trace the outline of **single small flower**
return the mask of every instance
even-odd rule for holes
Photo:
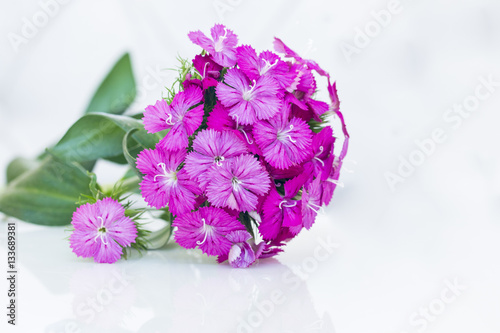
[[[258,197],[264,195],[269,191],[270,181],[268,173],[260,163],[254,156],[247,154],[239,156],[220,167],[214,168],[210,171],[210,181],[207,187],[206,194],[210,203],[216,207],[226,207],[240,211],[251,211],[256,209],[258,202]]]
[[[198,247],[202,252],[212,256],[223,255],[227,255],[231,249],[232,243],[226,236],[233,231],[242,230],[246,228],[234,217],[225,212],[223,209],[212,207],[202,207],[195,211],[177,216],[172,225],[178,228],[174,234],[174,239],[178,244],[187,249],[191,249]]]
[[[191,84],[183,91],[177,93],[170,105],[164,100],[158,100],[154,106],[148,106],[145,111],[143,120],[145,129],[150,133],[155,133],[166,129],[170,129],[166,136],[157,144],[162,148],[171,151],[179,150],[188,146],[189,142],[188,137],[193,134],[203,121],[203,104],[198,105],[203,99],[203,94],[200,88]]]
[[[213,58],[209,55],[196,55],[193,61],[193,65],[201,77],[201,83],[203,90],[207,89],[207,88],[212,86],[216,87],[218,83],[217,79],[220,77],[220,73],[223,67],[218,64],[214,62]]]
[[[275,80],[268,76],[263,76],[250,82],[241,69],[233,68],[228,70],[224,78],[224,82],[221,82],[217,85],[216,92],[217,97],[224,106],[230,109],[229,114],[238,124],[247,125],[253,124],[258,120],[266,120],[278,113],[282,105],[281,99],[277,95],[280,89]]]
[[[303,163],[309,155],[312,141],[312,132],[306,122],[298,118],[293,118],[289,120],[287,115],[289,106],[286,106],[282,112],[271,119],[265,121],[261,121],[255,124],[253,132],[257,144],[262,151],[267,162],[272,166],[279,169],[285,169],[297,164]]]
[[[226,131],[221,132],[211,129],[207,129],[198,133],[193,143],[193,152],[189,153],[186,158],[185,168],[190,177],[198,181],[202,189],[205,189],[207,184],[210,179],[207,171],[213,167],[219,167],[233,158],[247,152],[246,145],[234,133]]]
[[[195,44],[201,47],[205,50],[212,56],[214,61],[221,66],[226,67],[233,67],[236,63],[236,53],[235,48],[238,42],[237,36],[223,25],[217,24],[211,28],[211,34],[212,40],[207,37],[204,33],[200,31],[190,32],[188,35],[189,39]]]
[[[304,187],[302,194],[302,223],[305,228],[309,230],[314,222],[317,215],[322,208],[322,186],[321,179],[318,177],[308,185]]]
[[[129,217],[125,216],[125,209],[118,201],[111,198],[105,198],[93,204],[87,203],[77,208],[73,215],[72,224],[75,229],[70,237],[70,246],[76,255],[86,258],[93,257],[95,262],[102,263],[114,263],[123,255],[123,247],[128,247],[135,242],[137,235],[137,229],[134,222]]]
[[[169,210],[175,215],[188,212],[195,208],[196,201],[196,196],[201,194],[199,187],[187,174],[184,169],[178,170],[180,164],[184,162],[186,154],[184,150],[173,152],[169,152],[158,147],[154,149],[145,149],[138,155],[136,164],[138,169],[145,175],[140,185],[142,195],[147,203],[151,206],[160,209],[168,206]]]
[[[262,207],[263,213],[262,223],[259,226],[259,230],[264,240],[269,241],[274,239],[279,235],[282,228],[285,227],[289,228],[294,227],[302,227],[302,212],[301,210],[302,204],[301,200],[294,199],[304,184],[308,175],[302,175],[289,180],[284,184],[285,194],[283,197],[274,187],[272,187]]]
[[[289,65],[280,59],[280,57],[272,52],[268,51],[261,52],[259,56],[257,56],[255,49],[248,45],[244,45],[237,48],[238,67],[241,69],[250,80],[256,80],[262,76],[268,76],[274,79],[282,89],[285,89],[293,83],[296,76],[294,72],[289,71]]]
[[[262,241],[259,245],[255,245],[252,240],[251,242],[252,236],[248,231],[244,230],[237,230],[239,231],[234,231],[229,234],[225,237],[233,243],[233,244],[228,254],[219,256],[217,260],[220,264],[228,259],[230,265],[235,268],[246,268],[253,264],[259,257],[264,249],[266,244]]]

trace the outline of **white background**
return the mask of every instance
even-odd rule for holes
[[[102,78],[123,52],[130,51],[137,82],[141,93],[132,111],[140,111],[160,97],[164,86],[171,83],[172,73],[161,69],[176,66],[175,56],[192,57],[200,51],[186,36],[189,31],[200,29],[207,33],[214,22],[223,22],[239,36],[239,40],[262,50],[272,48],[272,37],[279,36],[294,50],[315,60],[337,80],[342,109],[352,138],[346,166],[354,172],[341,175],[345,188],[338,188],[332,204],[310,231],[303,232],[277,259],[266,260],[247,270],[233,270],[193,251],[185,251],[172,244],[164,249],[112,265],[100,265],[76,258],[69,248],[63,228],[43,228],[19,222],[19,259],[20,265],[18,327],[5,326],[6,284],[2,274],[0,286],[2,332],[326,332],[349,333],[455,332],[500,332],[500,260],[500,227],[499,86],[461,121],[445,118],[450,107],[472,100],[481,77],[500,82],[500,2],[493,0],[401,0],[398,12],[377,32],[372,11],[388,10],[387,1],[261,1],[239,0],[201,1],[73,1],[59,5],[46,24],[16,49],[8,39],[13,33],[22,36],[23,18],[31,22],[44,9],[38,1],[0,1],[0,170],[15,156],[34,157],[46,147],[56,142],[82,113]],[[402,159],[411,158],[420,165],[392,189],[386,179],[386,172],[397,173]],[[416,141],[426,141],[440,128],[446,139],[436,145],[428,156],[418,152]],[[116,172],[108,165],[98,165],[99,180],[108,181]],[[357,31],[372,27],[370,41],[364,46],[356,39]],[[5,260],[5,226],[2,222],[0,261]],[[329,238],[337,244],[330,254],[319,248]],[[358,51],[348,58],[341,49],[349,44]],[[463,290],[450,289],[449,284],[458,283]],[[218,12],[216,5],[225,4],[226,12]],[[98,303],[94,311],[90,305],[95,299]],[[420,314],[430,308],[427,319]]]

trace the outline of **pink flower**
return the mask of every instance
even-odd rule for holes
[[[264,249],[266,244],[262,241],[259,245],[255,245],[252,241],[251,243],[252,235],[248,232],[244,230],[237,230],[239,231],[234,231],[229,234],[225,237],[233,243],[233,244],[228,254],[224,255],[220,255],[217,260],[220,264],[221,263],[228,260],[231,266],[235,268],[244,268],[248,267],[254,263],[259,257]]]
[[[257,144],[262,151],[267,162],[272,166],[279,169],[286,169],[290,167],[303,162],[309,156],[312,140],[312,132],[306,122],[298,118],[293,118],[289,121],[287,115],[287,108],[273,118],[266,121],[261,121],[255,124],[253,132]]]
[[[273,186],[263,205],[263,216],[261,224],[259,226],[259,230],[264,239],[268,241],[276,238],[283,227],[299,227],[298,230],[302,227],[302,201],[294,199],[306,180],[307,175],[302,175],[288,181],[284,184],[285,194],[283,197]]]
[[[304,164],[305,168],[312,167],[312,176],[319,177],[323,172],[326,168],[331,167],[331,160],[327,160],[332,150],[335,139],[333,136],[333,131],[331,127],[327,126],[318,133],[313,135],[312,145],[311,150],[310,160]]]
[[[236,35],[230,30],[223,25],[217,24],[211,28],[211,34],[212,40],[207,37],[204,33],[200,31],[190,32],[188,35],[189,39],[195,44],[200,46],[210,54],[215,62],[221,66],[226,67],[233,67],[236,63],[236,54],[235,50],[238,40]]]
[[[227,213],[223,209],[212,207],[201,207],[199,210],[180,215],[175,219],[172,225],[178,228],[174,234],[174,238],[177,243],[185,248],[190,249],[197,247],[208,255],[227,255],[231,248],[232,242],[226,238],[226,235],[237,230],[245,230],[245,228],[238,220]]]
[[[253,124],[258,120],[265,120],[271,118],[280,110],[282,102],[278,97],[279,87],[274,79],[268,76],[263,76],[251,83],[245,75],[240,69],[234,68],[228,70],[224,78],[224,83],[217,84],[216,93],[217,97],[223,105],[230,109],[229,114],[238,124],[247,125]]]
[[[76,255],[86,258],[93,257],[95,262],[102,263],[113,263],[117,261],[123,253],[123,247],[127,247],[134,243],[137,236],[137,230],[135,224],[130,218],[125,216],[125,210],[119,202],[111,198],[105,198],[93,204],[87,203],[77,208],[73,215],[72,224],[75,229],[70,237],[70,246]]]
[[[210,175],[206,172],[212,168],[219,167],[233,158],[247,152],[245,144],[232,132],[221,132],[210,129],[200,131],[193,142],[193,151],[187,155],[185,168],[190,177],[196,180],[200,183],[200,187],[204,190],[210,179]]]
[[[153,150],[149,149],[145,149],[138,155],[136,164],[138,169],[145,175],[140,185],[142,195],[147,203],[151,206],[160,209],[167,206],[172,213],[176,215],[188,212],[195,208],[196,200],[196,195],[200,195],[201,192],[196,183],[190,179],[184,169],[178,170],[180,164],[184,162],[186,154],[185,150],[173,152],[165,151],[158,147]]]
[[[154,106],[148,106],[145,111],[143,120],[145,129],[150,133],[155,133],[166,129],[170,129],[166,136],[157,144],[162,148],[171,151],[179,150],[188,146],[189,142],[188,137],[193,134],[203,121],[203,104],[197,106],[203,99],[203,94],[200,88],[192,85],[190,85],[183,91],[177,93],[170,105],[164,100],[158,100]]]
[[[296,74],[289,71],[289,65],[280,59],[280,57],[272,52],[268,51],[261,52],[259,56],[257,56],[255,49],[248,45],[244,45],[237,48],[238,67],[243,71],[250,80],[256,80],[262,76],[268,76],[274,79],[281,88],[285,89],[291,85],[294,81]]]
[[[208,199],[214,206],[223,208],[226,207],[240,211],[250,211],[255,210],[258,202],[258,197],[267,193],[270,186],[270,182],[269,175],[256,158],[249,154],[245,154],[237,157],[231,161],[211,170],[210,175],[210,182],[207,188],[206,194]]]

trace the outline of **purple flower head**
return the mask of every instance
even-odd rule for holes
[[[231,131],[246,144],[248,151],[254,154],[262,155],[262,153],[256,144],[252,134],[252,126],[248,125],[240,125],[235,122],[229,115],[229,110],[221,104],[217,102],[207,119],[207,127],[220,131]]]
[[[263,217],[262,222],[259,226],[259,230],[264,239],[268,241],[276,238],[280,232],[282,227],[293,227],[302,225],[302,217],[301,210],[302,202],[299,200],[294,200],[293,198],[298,192],[305,182],[306,176],[301,175],[286,182],[284,186],[285,194],[283,197],[273,186],[263,205]]]
[[[226,207],[240,211],[251,211],[256,209],[258,202],[258,196],[264,195],[269,191],[270,183],[269,175],[256,158],[248,154],[243,154],[219,167],[213,168],[210,172],[210,181],[206,193],[209,201],[216,207]]]
[[[254,48],[247,45],[237,47],[238,66],[246,75],[251,80],[256,80],[262,76],[268,76],[274,79],[282,89],[285,89],[292,84],[296,75],[295,73],[289,71],[289,65],[285,62],[281,60],[279,56],[269,51],[263,51],[258,57]]]
[[[319,210],[323,209],[322,206],[322,186],[321,179],[318,177],[307,186],[304,189],[302,193],[302,222],[304,227],[309,230],[314,222]]]
[[[221,132],[211,129],[207,129],[202,131],[198,134],[193,142],[193,151],[187,155],[185,168],[190,177],[198,181],[202,189],[205,189],[207,184],[210,179],[207,171],[212,168],[218,168],[233,158],[247,152],[246,146],[234,133],[226,131]]]
[[[76,255],[86,258],[93,257],[95,262],[102,263],[114,263],[120,258],[123,252],[123,247],[127,247],[134,243],[137,236],[137,230],[135,224],[130,218],[125,216],[125,210],[119,202],[111,198],[105,198],[93,204],[88,203],[78,207],[74,214],[71,222],[75,229],[70,237],[70,246]]]
[[[145,175],[140,185],[142,196],[149,205],[158,209],[168,206],[170,211],[175,215],[188,212],[195,208],[196,198],[201,192],[196,183],[190,179],[184,169],[177,170],[180,164],[184,161],[186,154],[184,150],[173,152],[163,150],[158,147],[153,150],[149,149],[145,149],[138,155],[136,164],[138,169]]]
[[[297,118],[288,119],[288,110],[286,110],[267,121],[262,121],[255,124],[253,132],[257,144],[262,151],[267,162],[272,166],[279,169],[285,169],[297,164],[301,163],[309,156],[312,140],[312,132],[306,122],[301,119]],[[289,106],[284,107],[289,109]]]
[[[332,153],[328,159],[325,162],[326,167],[325,168],[320,176],[323,183],[323,192],[321,200],[321,204],[328,205],[332,198],[335,190],[337,186],[344,187],[343,183],[339,181],[340,173],[342,166],[342,161]]]
[[[239,231],[234,231],[229,234],[225,237],[233,243],[233,244],[228,254],[219,256],[217,260],[220,264],[221,263],[228,260],[231,266],[235,268],[244,268],[248,267],[255,262],[258,257],[252,246],[249,242],[250,239],[252,239],[252,235],[248,232],[244,230],[237,230]]]
[[[216,89],[216,95],[223,105],[230,108],[229,114],[238,124],[247,125],[253,124],[258,120],[265,120],[274,116],[280,110],[282,102],[278,97],[279,87],[274,79],[268,76],[263,76],[251,83],[245,75],[240,69],[234,68],[228,70],[224,78],[224,83],[219,83]]]
[[[208,87],[215,86],[219,83],[217,80],[220,76],[220,72],[223,67],[213,61],[212,57],[209,55],[196,55],[193,61],[193,65],[198,72],[202,78],[202,86],[203,90],[207,89]]]
[[[188,147],[189,142],[188,136],[192,135],[201,124],[203,120],[203,104],[193,107],[203,101],[203,94],[200,88],[192,85],[190,85],[183,91],[177,93],[170,105],[164,100],[157,101],[154,106],[148,106],[145,111],[143,120],[145,129],[150,133],[155,133],[166,129],[170,129],[167,135],[159,142],[159,146],[167,150],[173,151]]]
[[[188,35],[189,39],[195,44],[200,46],[210,54],[215,62],[221,66],[226,67],[233,67],[236,63],[236,53],[235,48],[238,42],[237,36],[223,25],[217,24],[211,28],[211,34],[212,40],[207,37],[204,33],[200,31],[190,32]]]
[[[234,231],[241,230],[245,230],[245,228],[238,220],[227,213],[222,209],[211,207],[201,207],[199,210],[180,215],[175,219],[172,225],[178,228],[174,234],[174,238],[177,243],[187,249],[191,249],[198,247],[202,252],[212,256],[221,255],[227,255],[232,247],[232,242],[225,236]]]

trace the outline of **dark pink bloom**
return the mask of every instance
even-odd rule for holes
[[[220,72],[223,67],[213,61],[212,57],[209,55],[196,55],[193,61],[193,65],[200,75],[203,81],[201,81],[203,90],[207,89],[209,87],[213,86],[217,86],[218,82],[217,80],[220,76]]]
[[[297,75],[289,70],[289,65],[280,59],[280,57],[272,52],[268,51],[261,52],[259,56],[257,56],[255,49],[248,45],[244,45],[237,48],[238,67],[243,71],[250,80],[256,80],[262,76],[268,76],[274,79],[282,89],[285,89],[292,84],[296,76]]]
[[[328,158],[332,150],[335,139],[333,135],[332,127],[328,126],[324,128],[319,132],[313,135],[310,160],[304,164],[306,168],[311,167],[312,169],[312,176],[319,177],[328,166],[329,162],[331,164],[331,160],[328,162]]]
[[[150,133],[155,133],[166,129],[170,129],[166,136],[159,142],[159,146],[166,150],[173,151],[188,147],[189,142],[188,137],[193,134],[203,121],[203,104],[198,105],[203,99],[203,94],[200,88],[193,85],[190,85],[183,91],[177,93],[170,105],[164,100],[158,100],[154,106],[148,106],[145,111],[143,120],[145,129]]]
[[[135,224],[129,217],[125,216],[125,210],[119,202],[111,198],[105,198],[93,204],[87,203],[77,208],[73,215],[72,224],[75,229],[70,237],[70,246],[76,255],[86,258],[93,257],[95,262],[102,263],[113,263],[117,261],[123,253],[123,247],[127,247],[134,243],[137,236],[137,230]]]
[[[207,127],[220,131],[231,131],[246,144],[248,151],[254,154],[262,155],[262,153],[256,144],[252,134],[252,126],[248,125],[241,125],[235,122],[229,115],[229,110],[221,104],[217,102],[207,119]]]
[[[288,181],[284,184],[285,194],[283,197],[273,186],[271,189],[263,205],[263,216],[261,224],[259,226],[259,230],[264,240],[268,241],[276,238],[280,232],[282,227],[302,227],[302,215],[301,208],[302,204],[300,200],[293,199],[304,184],[306,177],[304,176],[299,176]]]
[[[196,182],[190,179],[184,169],[178,170],[180,164],[184,162],[186,155],[184,150],[174,152],[166,151],[158,147],[153,150],[149,149],[145,149],[138,155],[136,164],[138,169],[145,175],[140,185],[142,195],[147,203],[151,206],[160,209],[167,206],[172,213],[176,215],[188,212],[195,208],[196,200],[196,195],[200,195],[201,192]]]
[[[172,225],[178,228],[174,234],[174,238],[177,243],[185,248],[190,249],[197,247],[204,253],[214,256],[219,255],[227,255],[232,247],[232,242],[225,236],[234,231],[241,230],[245,230],[245,228],[238,220],[227,213],[223,209],[212,207],[202,207],[195,211],[180,215],[175,219]]]
[[[224,106],[229,108],[229,114],[238,124],[247,125],[253,124],[258,120],[265,120],[271,118],[280,110],[282,102],[278,97],[279,87],[275,80],[268,76],[263,76],[251,83],[245,75],[240,69],[234,68],[228,70],[224,78],[224,83],[219,83],[216,89],[216,93],[217,97]]]
[[[269,191],[270,181],[269,176],[264,168],[254,156],[247,154],[243,154],[219,167],[213,168],[210,172],[210,182],[207,188],[206,194],[210,203],[217,207],[226,207],[240,211],[250,211],[255,210],[258,202],[258,197],[265,194]]]
[[[221,132],[211,129],[207,129],[198,133],[193,143],[193,151],[187,155],[185,168],[190,177],[198,181],[202,189],[205,189],[211,176],[206,172],[211,169],[220,167],[233,158],[247,152],[246,146],[234,133],[226,131]]]
[[[204,33],[200,31],[190,32],[188,35],[189,39],[195,44],[200,46],[210,54],[215,62],[221,66],[226,67],[233,67],[236,63],[236,53],[235,48],[238,42],[237,36],[223,25],[217,24],[211,28],[211,34],[212,40],[207,37]]]
[[[302,224],[306,229],[310,229],[315,220],[318,213],[322,208],[322,200],[321,202],[322,194],[322,186],[321,179],[318,177],[308,185],[304,189],[302,193]]]
[[[262,151],[267,162],[272,166],[279,169],[285,169],[297,164],[301,163],[309,156],[312,140],[312,133],[308,124],[301,119],[297,118],[288,119],[287,110],[283,110],[281,113],[266,121],[261,121],[255,124],[253,132],[257,144]]]

